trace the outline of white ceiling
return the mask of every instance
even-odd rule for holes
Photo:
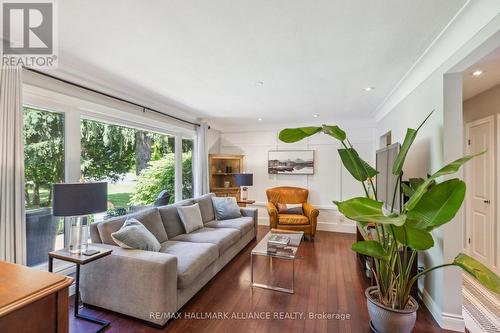
[[[463,100],[466,100],[479,94],[499,84],[500,84],[500,48],[494,49],[494,51],[466,70],[463,75]],[[478,70],[482,70],[484,73],[476,77],[471,74]]]
[[[313,114],[319,114],[321,120],[366,118],[372,113],[464,4],[467,0],[325,0],[321,1],[301,0],[215,0],[205,1],[173,0],[167,1],[99,0],[59,1],[59,74],[81,80],[140,98],[153,106],[169,104],[188,110],[184,117],[199,116],[223,127],[236,123],[257,124],[260,117],[267,123],[288,122],[311,122]],[[362,89],[374,85],[374,90],[368,93]]]

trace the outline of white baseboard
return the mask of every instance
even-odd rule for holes
[[[462,315],[451,314],[449,313],[443,312],[442,316],[443,318],[443,324],[442,328],[453,331],[460,332],[465,332],[465,321]]]
[[[317,225],[317,230],[322,231],[335,232],[346,233],[350,233],[352,234],[356,232],[356,226],[352,224],[348,223],[336,223],[318,222]],[[267,217],[259,217],[258,220],[258,225],[262,225],[269,226],[269,218]]]
[[[347,233],[354,234],[356,231],[356,225],[345,223],[340,224],[338,223],[334,223],[318,222],[317,226],[317,230],[324,231],[334,232]]]
[[[420,290],[418,291],[420,291],[422,300],[429,311],[441,328],[442,326],[443,328],[442,321],[442,315],[441,311],[439,307],[434,301],[433,299],[428,292],[424,289]]]
[[[483,332],[483,330],[469,314],[468,312],[464,310],[463,313],[465,325],[468,331],[473,333],[482,332]]]
[[[460,332],[465,332],[465,322],[463,316],[459,315],[442,312],[439,306],[435,302],[429,293],[424,289],[421,292],[422,299],[425,305],[433,317],[441,328],[453,331]]]

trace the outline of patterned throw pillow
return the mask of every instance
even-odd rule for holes
[[[294,214],[303,215],[303,209],[302,204],[285,204],[277,203],[278,212],[281,214]]]
[[[156,238],[142,223],[137,220],[133,218],[128,218],[119,230],[111,234],[112,239],[121,247],[127,249],[135,249],[158,252],[161,246],[159,242]]]

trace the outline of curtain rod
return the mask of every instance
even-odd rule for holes
[[[189,124],[195,126],[200,126],[200,124],[189,121],[154,109],[145,106],[120,97],[117,97],[110,94],[99,91],[95,89],[84,86],[80,84],[63,79],[44,72],[23,66],[23,69],[33,72],[40,75],[45,76],[76,87],[110,98],[132,105],[141,108],[144,112],[151,111],[160,115],[168,117],[175,120]]]

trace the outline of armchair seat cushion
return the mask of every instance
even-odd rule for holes
[[[209,243],[217,245],[219,251],[219,255],[221,254],[228,248],[239,241],[240,237],[240,233],[238,230],[230,228],[209,228],[205,227],[194,231],[188,234],[182,234],[175,237],[171,240],[180,241],[196,243]]]
[[[177,262],[178,288],[181,289],[188,287],[193,283],[202,272],[218,258],[218,249],[216,245],[207,243],[194,243],[174,241],[167,241],[161,244],[160,252],[171,254],[177,257]]]
[[[278,219],[278,224],[287,225],[305,225],[309,224],[309,220],[306,216],[302,215],[294,214],[279,214]]]
[[[215,228],[229,228],[238,229],[242,237],[244,235],[253,228],[254,222],[253,217],[247,217],[243,216],[241,217],[232,219],[224,220],[219,221],[217,220],[212,221],[205,224],[206,227]]]

